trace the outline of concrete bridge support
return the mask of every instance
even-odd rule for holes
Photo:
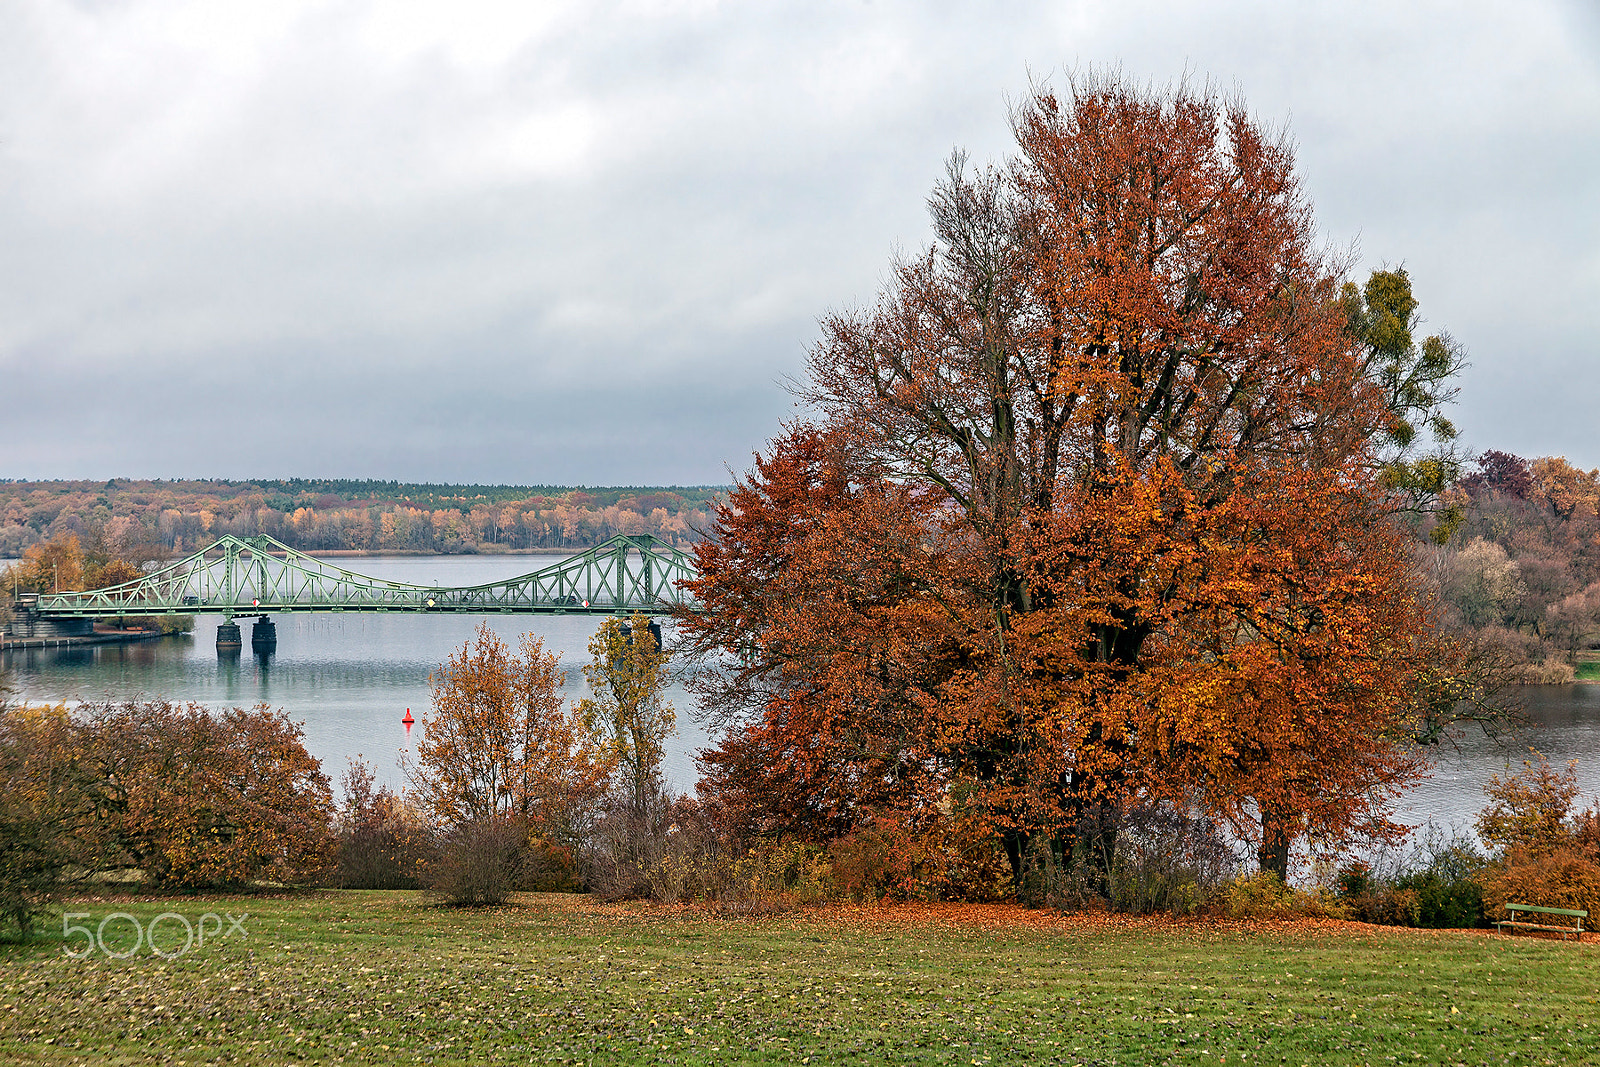
[[[275,624],[266,616],[260,616],[251,627],[251,645],[253,652],[258,654],[275,652],[277,647]]]
[[[235,623],[232,617],[228,616],[222,624],[218,626],[216,637],[216,649],[219,654],[237,654],[242,648],[242,644],[240,627]]]
[[[93,633],[94,619],[84,618],[55,618],[41,617],[32,606],[19,603],[14,608],[12,620],[7,629],[8,636],[20,638],[63,638],[89,636]]]

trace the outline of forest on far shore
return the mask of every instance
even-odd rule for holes
[[[159,555],[191,552],[225,534],[248,536],[265,534],[303,551],[349,550],[450,553],[582,549],[617,534],[651,534],[676,545],[694,542],[710,520],[710,508],[726,487],[587,487],[411,484],[368,480],[304,479],[241,481],[213,480],[141,480],[117,478],[106,481],[0,481],[0,557],[18,557],[31,546],[74,534],[86,542],[98,540]]]
[[[1579,654],[1600,642],[1600,471],[1579,469],[1560,456],[1530,460],[1488,449],[1476,461],[1477,470],[1463,478],[1447,498],[1459,506],[1465,519],[1446,544],[1421,549],[1425,580],[1439,595],[1442,620],[1447,629],[1470,635],[1478,645],[1503,652],[1528,683],[1551,684],[1600,679],[1600,673]]]

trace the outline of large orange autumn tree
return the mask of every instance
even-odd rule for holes
[[[701,612],[683,618],[693,644],[723,662],[706,691],[729,732],[707,759],[708,784],[754,828],[833,836],[874,821],[916,833],[945,822],[998,834],[1017,873],[1034,847],[1107,865],[1119,812],[1132,803],[1173,803],[1226,820],[1256,843],[1262,866],[1285,874],[1292,840],[1389,832],[1384,803],[1423,769],[1406,743],[1430,697],[1421,684],[1443,653],[1416,588],[1396,510],[1395,473],[1421,443],[1410,427],[1441,427],[1447,376],[1415,348],[1375,361],[1375,334],[1315,241],[1289,144],[1207,90],[1143,90],[1113,75],[1076,78],[1065,96],[1039,91],[1012,116],[1019,152],[1002,168],[970,173],[959,154],[929,200],[935,243],[898,266],[873,307],[825,317],[803,392],[817,416],[779,437],[717,515],[715,536],[699,547]],[[1395,370],[1416,370],[1417,388],[1392,389]]]

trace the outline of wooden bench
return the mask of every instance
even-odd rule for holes
[[[1544,907],[1518,903],[1510,903],[1506,905],[1507,912],[1513,913],[1513,918],[1496,922],[1496,926],[1503,934],[1507,928],[1522,928],[1570,934],[1575,935],[1581,942],[1582,928],[1582,919],[1587,918],[1590,913],[1586,910],[1580,910]],[[1519,913],[1533,913],[1537,915],[1565,916],[1571,917],[1573,924],[1569,926],[1560,926],[1520,920],[1515,917]]]

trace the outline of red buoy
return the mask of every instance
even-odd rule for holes
[[[405,727],[408,735],[415,721],[409,708],[407,708],[404,718],[401,720]]]

